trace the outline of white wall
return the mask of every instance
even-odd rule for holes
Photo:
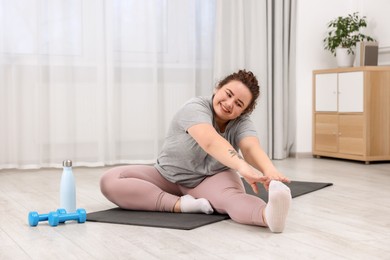
[[[379,65],[390,65],[390,30],[387,28],[390,23],[390,1],[384,0],[297,0],[297,26],[296,49],[296,102],[297,106],[296,111],[297,115],[296,130],[296,143],[294,152],[298,155],[311,153],[312,147],[312,70],[331,68],[337,67],[335,58],[329,52],[324,50],[322,41],[325,36],[327,23],[338,16],[344,15],[358,11],[360,15],[367,16],[368,27],[363,32],[375,38],[379,43]]]

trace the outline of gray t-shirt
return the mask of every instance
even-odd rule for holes
[[[192,188],[198,185],[207,176],[213,175],[229,168],[219,162],[205,152],[190,135],[187,131],[190,127],[202,123],[212,124],[219,134],[223,137],[238,151],[238,144],[242,138],[249,136],[257,136],[255,128],[249,116],[245,115],[229,122],[224,133],[221,133],[214,119],[214,115],[212,103],[212,96],[209,97],[199,97],[193,98],[183,105],[183,106],[175,115],[168,131],[167,136],[160,154],[155,165],[156,169],[168,180],[174,183],[178,183],[184,186]]]

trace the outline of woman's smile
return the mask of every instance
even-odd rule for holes
[[[225,107],[225,106],[221,101],[220,106],[223,112],[227,113],[228,114],[232,113],[231,112],[229,108]]]

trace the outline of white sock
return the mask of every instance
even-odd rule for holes
[[[268,203],[265,209],[265,216],[267,224],[271,231],[275,233],[279,233],[284,230],[285,224],[292,198],[291,197],[291,191],[286,185],[279,181],[272,180],[270,184],[269,189],[269,196]]]
[[[181,197],[180,200],[180,204],[181,212],[186,213],[199,213],[212,214],[214,211],[208,200],[207,200],[203,198],[196,199],[190,195],[188,194],[186,195]]]

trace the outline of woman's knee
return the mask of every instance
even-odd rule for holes
[[[115,180],[119,179],[120,178],[120,174],[119,167],[114,168],[110,169],[103,174],[100,179],[100,189],[104,196],[105,194],[106,198],[110,192],[113,188],[113,187]]]

